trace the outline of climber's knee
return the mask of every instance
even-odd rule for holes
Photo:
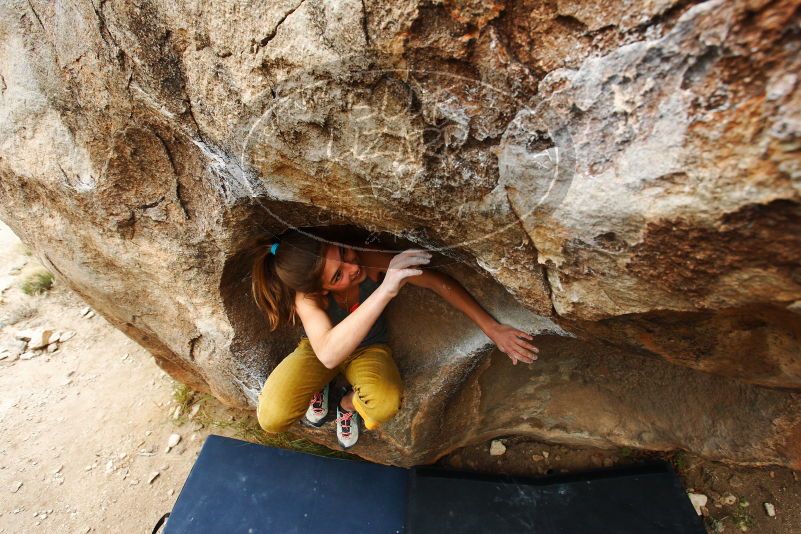
[[[257,419],[260,426],[265,432],[272,433],[277,433],[286,432],[294,422],[293,418],[272,407],[265,405],[266,403],[260,401],[257,410]]]
[[[403,387],[401,376],[392,356],[391,348],[386,344],[373,344],[365,347],[349,362],[344,371],[345,376],[352,385],[355,393],[353,401],[357,411],[362,417],[368,429],[372,429],[389,420],[399,411]]]
[[[326,369],[313,352],[308,338],[303,337],[294,351],[281,361],[267,378],[259,394],[257,406],[257,416],[259,424],[264,431],[275,433],[287,431],[296,421],[302,417],[308,406],[309,400],[314,393],[331,380],[337,371]]]
[[[381,399],[374,411],[373,415],[373,419],[380,424],[390,420],[399,412],[402,393],[400,387],[395,387],[395,385],[390,385],[383,390],[380,399]]]
[[[354,397],[354,404],[361,412],[367,428],[372,429],[390,420],[396,415],[400,408],[402,393],[401,383],[377,381],[371,384],[362,385]]]

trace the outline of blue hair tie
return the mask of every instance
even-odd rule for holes
[[[278,242],[274,243],[273,243],[270,248],[270,252],[274,255],[275,255],[278,248],[279,244]]]

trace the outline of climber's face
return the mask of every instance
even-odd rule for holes
[[[360,261],[358,253],[351,248],[337,244],[328,244],[325,250],[325,262],[322,275],[323,287],[323,291],[342,292],[364,281],[366,274],[366,270],[359,265]]]

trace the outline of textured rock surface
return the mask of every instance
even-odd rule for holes
[[[750,464],[778,463],[801,468],[801,313],[801,55],[800,2],[549,2],[293,1],[267,3],[124,1],[51,3],[7,1],[0,8],[0,215],[59,277],[106,318],[151,351],[161,366],[178,379],[239,407],[252,406],[264,378],[297,341],[297,330],[268,333],[248,294],[247,264],[241,253],[254,238],[293,226],[355,225],[388,247],[427,246],[439,251],[438,266],[456,276],[497,319],[540,334],[541,360],[529,369],[509,365],[470,322],[431,294],[410,287],[389,307],[392,343],[407,386],[402,412],[385,430],[365,436],[359,455],[403,465],[429,461],[460,445],[506,434],[526,434],[566,443],[692,450],[708,457]],[[298,431],[332,444],[332,429]]]

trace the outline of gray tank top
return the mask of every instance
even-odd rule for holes
[[[372,326],[366,336],[359,344],[357,348],[379,343],[388,344],[388,332],[384,312],[382,311],[378,318]],[[326,312],[331,322],[332,326],[339,324],[349,313],[342,309],[329,292],[328,297],[328,306]],[[367,275],[365,279],[359,286],[359,303],[363,303],[373,292],[380,284],[374,281]],[[308,337],[304,328],[302,336]]]

